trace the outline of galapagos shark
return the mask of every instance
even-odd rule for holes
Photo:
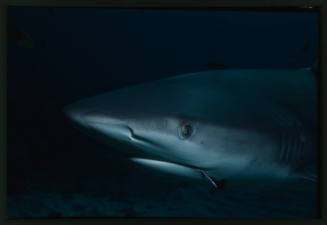
[[[206,180],[215,188],[219,189],[226,181],[235,180],[266,180],[304,179],[317,181],[317,121],[318,117],[317,86],[314,76],[309,69],[270,70],[256,69],[231,69],[227,70],[216,70],[192,73],[166,78],[119,89],[77,101],[65,107],[64,111],[68,117],[85,130],[109,140],[113,140],[127,147],[126,152],[131,161],[158,170],[191,178]]]

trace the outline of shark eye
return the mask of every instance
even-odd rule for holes
[[[186,123],[185,123],[181,124],[181,125],[179,129],[179,133],[182,138],[187,138],[191,136],[193,132],[193,128],[190,124]]]

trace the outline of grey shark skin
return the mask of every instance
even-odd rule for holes
[[[317,149],[317,86],[316,81],[311,71],[304,69],[299,70],[224,70],[210,71],[187,74],[155,81],[121,89],[80,100],[68,106],[64,110],[69,117],[88,131],[94,131],[106,138],[128,145],[128,156],[134,162],[167,172],[198,179],[208,178],[215,186],[214,179],[218,180],[223,179],[233,180],[306,178],[310,180],[316,181]]]

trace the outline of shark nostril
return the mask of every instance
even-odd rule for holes
[[[130,132],[130,137],[132,140],[136,138],[135,137],[134,130],[129,126],[127,126],[127,128]]]

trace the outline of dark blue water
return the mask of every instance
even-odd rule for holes
[[[63,114],[62,108],[78,99],[139,83],[179,74],[208,70],[207,63],[213,63],[230,68],[302,68],[310,66],[318,57],[318,15],[313,12],[254,12],[248,11],[144,10],[45,8],[27,8],[9,7],[8,21],[18,27],[34,45],[30,48],[22,46],[10,38],[7,46],[8,58],[8,210],[9,218],[46,217],[132,217],[155,216],[239,218],[313,218],[317,216],[317,193],[315,184],[304,181],[260,188],[237,187],[213,194],[209,193],[207,184],[163,174],[159,174],[137,166],[123,159],[118,153],[86,136],[74,127]]]

